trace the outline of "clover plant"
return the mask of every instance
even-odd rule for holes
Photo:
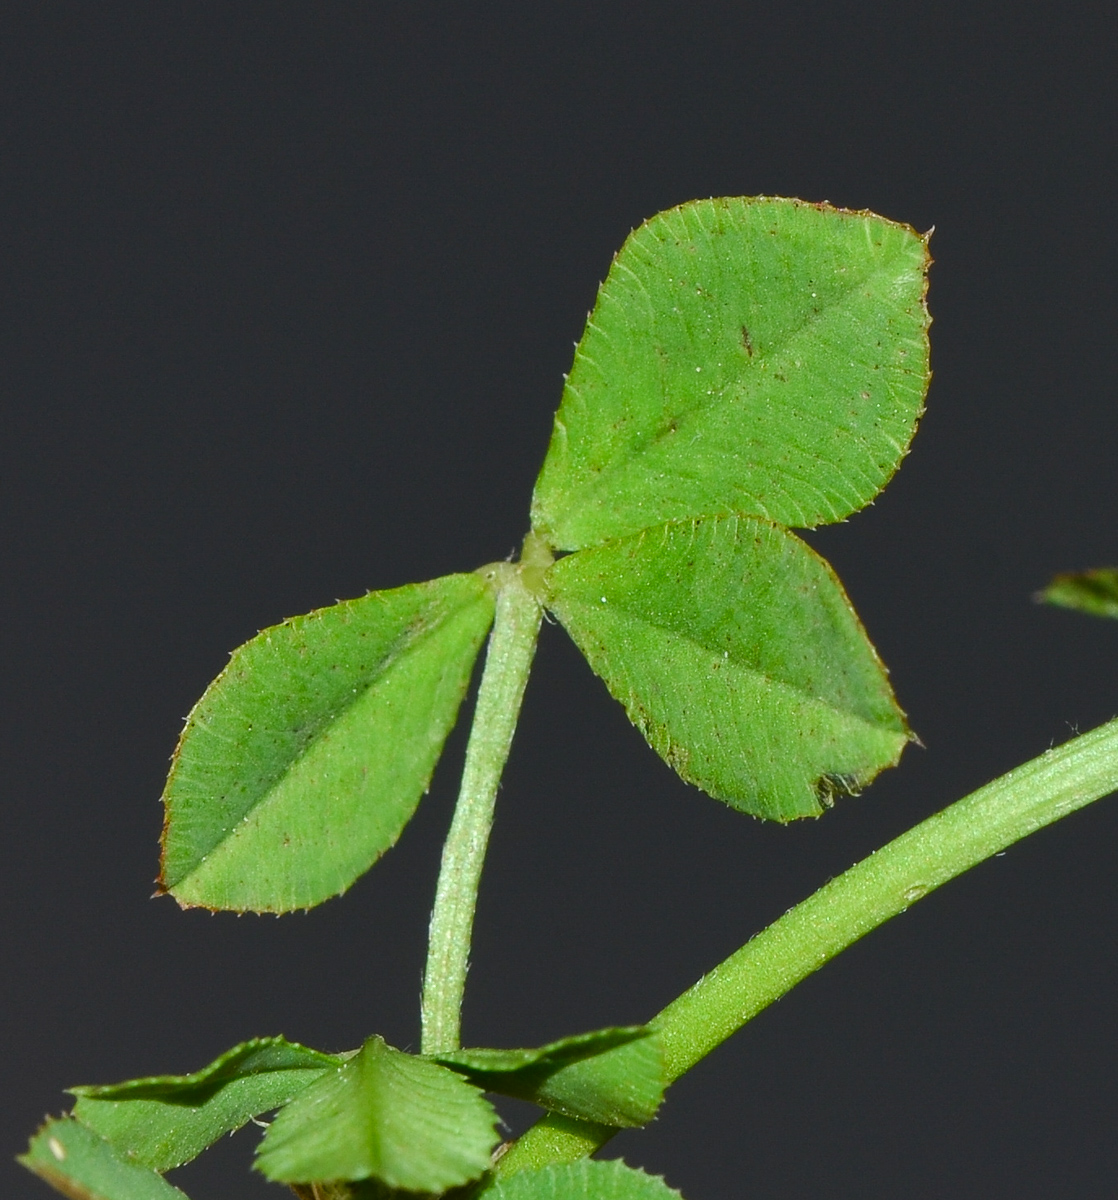
[[[92,1200],[168,1200],[183,1194],[162,1177],[228,1132],[271,1112],[255,1167],[306,1200],[402,1194],[482,1196],[497,1200],[656,1200],[679,1195],[659,1179],[619,1162],[588,1159],[618,1130],[650,1121],[668,1085],[773,1000],[853,941],[968,867],[1118,785],[1118,722],[1084,735],[995,781],[897,839],[780,918],[645,1025],[576,1034],[540,1048],[461,1048],[459,1029],[475,903],[497,792],[544,613],[554,614],[653,748],[687,781],[740,812],[781,822],[816,816],[896,762],[911,736],[881,663],[831,568],[791,530],[843,520],[873,500],[897,468],[917,427],[928,381],[925,237],[873,214],[760,197],[692,202],[656,216],[633,233],[615,258],[576,351],[532,501],[530,527],[518,560],[367,595],[284,622],[240,647],[188,717],[166,785],[160,888],[186,907],[280,913],[311,907],[343,892],[397,840],[425,791],[488,637],[460,790],[436,888],[422,1001],[420,1054],[402,1053],[374,1034],[357,1050],[326,1054],[272,1035],[241,1044],[194,1074],[73,1088],[74,1109],[40,1129],[22,1162],[65,1195]],[[500,1146],[491,1093],[535,1102],[546,1115],[512,1146]],[[1098,605],[1115,605],[1114,573],[1092,583]]]

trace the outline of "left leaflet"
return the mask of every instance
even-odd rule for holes
[[[266,630],[238,649],[189,715],[166,786],[161,887],[186,907],[277,913],[311,907],[345,890],[396,842],[426,788],[466,691],[478,650],[494,618],[494,594],[483,570],[374,593],[290,620]]]

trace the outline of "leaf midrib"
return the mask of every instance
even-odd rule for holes
[[[740,660],[730,657],[722,661],[741,673],[760,680],[775,689],[796,697],[813,706],[826,709],[841,716],[858,722],[865,727],[875,731],[888,730],[889,726],[884,726],[851,709],[840,706],[825,698],[813,695],[795,684],[769,674],[763,670],[743,664]],[[715,656],[718,651],[705,645],[693,636],[634,612],[626,606],[611,600],[611,605],[630,619],[662,635],[676,638],[686,643],[705,656]],[[597,613],[602,611],[590,603],[580,600],[567,600],[567,606],[581,608],[584,612]],[[552,610],[562,623],[566,624],[557,608]],[[902,730],[897,729],[898,736],[904,736]],[[587,623],[586,628],[592,628],[592,623]]]
[[[347,694],[346,702],[335,707],[319,720],[312,734],[293,757],[286,760],[281,768],[265,776],[266,781],[255,793],[251,802],[237,813],[230,827],[221,829],[219,834],[203,848],[197,846],[193,861],[169,887],[175,888],[191,877],[216,850],[234,837],[246,818],[260,809],[273,794],[277,786],[318,744],[341,715],[363,700],[389,673],[395,665],[411,651],[438,632],[463,606],[456,605],[443,611],[436,620],[427,625],[418,633],[411,630],[404,631],[393,641],[378,665],[377,671],[364,686]],[[175,776],[173,768],[166,791],[170,796]]]

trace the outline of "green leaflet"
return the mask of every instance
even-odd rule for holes
[[[763,198],[699,200],[654,216],[631,235],[614,260],[575,355],[533,500],[532,524],[556,549],[578,549],[670,520],[737,512],[763,516],[784,525],[808,527],[841,519],[870,501],[894,473],[915,430],[928,380],[925,241],[910,228],[875,216],[795,201]]]
[[[201,1071],[185,1076],[159,1076],[113,1085],[69,1088],[78,1098],[73,1115],[134,1161],[161,1172],[189,1162],[225,1133],[241,1128],[250,1118],[285,1105],[326,1070],[338,1067],[340,1059],[287,1041],[282,1037],[252,1039],[230,1050]]]
[[[743,811],[781,821],[820,813],[834,790],[854,791],[897,760],[909,735],[882,666],[829,566],[790,532],[761,519],[745,516],[676,522],[562,558],[548,571],[549,605],[652,746],[686,780]]]
[[[279,912],[314,905],[348,888],[397,839],[426,787],[469,681],[474,659],[493,617],[494,598],[482,574],[452,576],[380,592],[311,613],[266,630],[238,650],[189,715],[165,790],[162,884],[184,906]]]
[[[257,1166],[270,1180],[295,1183],[375,1179],[389,1188],[438,1193],[480,1177],[490,1166],[490,1155],[498,1140],[495,1132],[496,1114],[479,1090],[445,1067],[395,1050],[374,1036],[349,1061],[311,1085],[280,1113],[269,1128],[258,1151]]]
[[[651,1121],[661,1102],[666,1084],[662,1051],[657,1035],[645,1026],[607,1029],[566,1038],[533,1050],[467,1049],[435,1056],[437,1061],[459,1072],[481,1089],[526,1100],[568,1116],[618,1127],[636,1127]]]
[[[617,1127],[638,1127],[653,1119],[662,1101],[666,1084],[662,1049],[657,1036],[649,1036],[629,1043],[592,1058],[582,1059],[560,1069],[539,1083],[525,1098],[563,1115]]]
[[[49,1120],[34,1136],[27,1152],[18,1161],[71,1200],[186,1200],[185,1195],[149,1168],[123,1160],[109,1143],[73,1118]]]
[[[488,1200],[681,1200],[681,1194],[670,1187],[660,1178],[630,1167],[619,1160],[601,1161],[583,1160],[579,1162],[548,1166],[540,1169],[520,1172],[498,1180],[482,1193]]]
[[[579,1060],[600,1055],[619,1046],[650,1036],[651,1031],[644,1026],[625,1026],[609,1028],[571,1036],[534,1048],[466,1048],[430,1056],[435,1061],[465,1073],[500,1074],[515,1074],[530,1070],[554,1071]]]
[[[1099,568],[1076,574],[1063,574],[1056,576],[1048,586],[1037,595],[1037,599],[1049,604],[1073,609],[1097,616],[1118,618],[1118,568]]]

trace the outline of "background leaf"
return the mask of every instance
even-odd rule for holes
[[[465,1048],[450,1052],[431,1056],[435,1061],[455,1069],[472,1072],[507,1074],[534,1068],[552,1071],[578,1060],[598,1055],[616,1047],[650,1035],[651,1031],[644,1025],[609,1028],[571,1036],[534,1048]]]
[[[792,200],[731,198],[696,201],[659,214],[634,231],[615,258],[575,355],[533,501],[533,525],[559,549],[578,549],[669,520],[735,512],[759,515],[789,526],[808,527],[841,519],[870,501],[895,471],[913,434],[928,383],[925,241],[910,228],[875,216]]]
[[[184,1194],[147,1167],[124,1161],[109,1143],[72,1118],[49,1120],[34,1136],[27,1152],[18,1161],[72,1200],[186,1200]]]
[[[268,1130],[258,1152],[257,1167],[271,1180],[290,1182],[375,1179],[391,1188],[438,1193],[480,1177],[489,1166],[491,1153],[498,1140],[495,1131],[496,1113],[478,1090],[449,1069],[393,1049],[376,1036],[367,1041],[360,1052],[335,1071],[310,1086],[279,1114]]]
[[[1080,573],[1063,574],[1056,576],[1046,588],[1036,598],[1049,604],[1073,609],[1097,616],[1118,618],[1118,568],[1099,568]]]
[[[395,842],[427,785],[468,683],[474,660],[493,616],[493,596],[480,575],[452,575],[433,581],[370,594],[269,628],[239,649],[190,714],[166,785],[162,886],[185,906],[277,912],[312,906],[344,890]]]
[[[653,1118],[662,1100],[665,1086],[663,1055],[657,1034],[645,1026],[602,1030],[561,1040],[534,1050],[469,1049],[438,1056],[438,1061],[466,1075],[470,1081],[485,1090],[516,1097],[573,1117],[619,1127],[641,1126]]]
[[[497,1182],[483,1193],[490,1200],[680,1200],[680,1193],[670,1187],[661,1179],[630,1167],[619,1160],[603,1161],[583,1161],[517,1173]]]
[[[663,1055],[658,1037],[652,1036],[634,1041],[594,1057],[580,1060],[560,1069],[538,1084],[525,1098],[553,1111],[581,1119],[617,1127],[638,1127],[653,1119],[662,1101],[665,1084]]]
[[[75,1087],[69,1090],[79,1098],[73,1115],[133,1160],[161,1172],[189,1162],[225,1133],[241,1128],[250,1118],[285,1105],[326,1070],[336,1068],[342,1060],[276,1037],[255,1039],[230,1050],[201,1071],[189,1075],[149,1077],[116,1085]]]
[[[829,566],[793,534],[757,517],[727,517],[674,523],[561,559],[548,571],[549,605],[652,746],[685,779],[744,812],[781,821],[818,814],[834,790],[855,790],[898,759],[908,735],[882,666]]]

